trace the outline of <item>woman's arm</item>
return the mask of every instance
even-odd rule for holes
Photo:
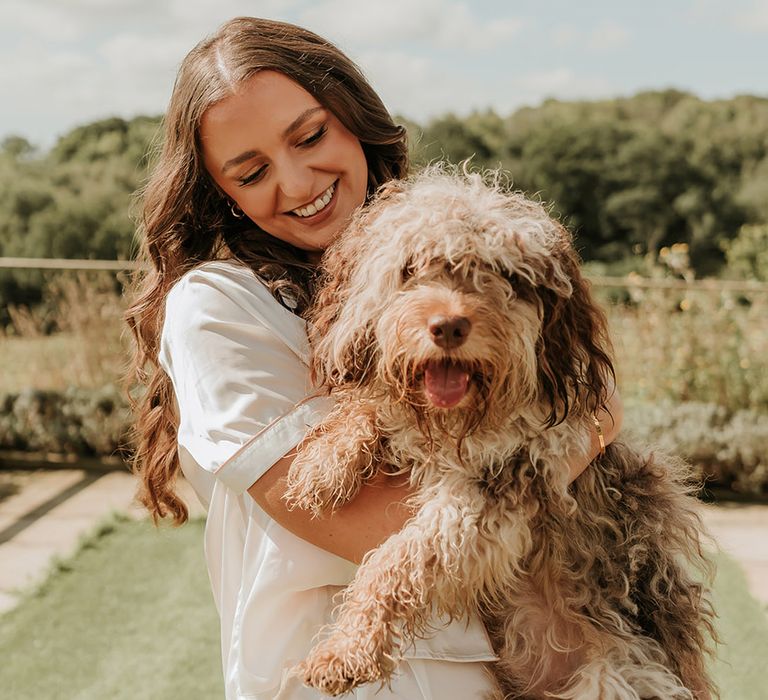
[[[617,388],[614,387],[607,401],[607,410],[601,410],[596,413],[596,417],[600,423],[603,434],[605,446],[610,444],[616,437],[621,428],[623,420],[623,405]],[[569,462],[570,474],[569,482],[573,482],[600,453],[601,447],[597,430],[591,430],[591,440],[588,452],[582,456]]]
[[[367,552],[378,546],[394,533],[399,531],[412,514],[404,502],[412,492],[406,478],[381,475],[363,485],[355,498],[326,517],[314,518],[308,511],[300,509],[289,510],[283,498],[289,469],[295,455],[295,451],[282,458],[247,490],[264,511],[284,527],[299,537],[352,562],[359,563]],[[623,416],[623,407],[618,392],[614,390],[607,404],[609,412],[601,411],[596,415],[602,426],[605,443],[609,444],[619,432]],[[570,464],[570,482],[579,476],[601,451],[597,431],[592,431],[590,451]]]
[[[405,477],[398,477],[381,474],[362,485],[356,497],[326,517],[314,518],[309,511],[297,508],[289,511],[283,498],[286,488],[288,472],[296,454],[295,450],[281,459],[249,488],[248,492],[263,510],[281,525],[299,537],[323,549],[355,563],[360,563],[367,552],[375,548],[400,529],[414,513],[403,503],[412,492]]]

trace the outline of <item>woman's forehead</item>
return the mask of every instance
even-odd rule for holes
[[[204,153],[221,165],[242,153],[244,149],[264,150],[278,144],[290,135],[291,127],[323,109],[317,99],[290,78],[279,72],[266,70],[258,72],[241,83],[233,93],[208,108],[202,116],[199,133]]]
[[[320,107],[319,101],[297,83],[285,75],[276,71],[264,70],[256,73],[238,85],[233,93],[212,105],[204,112],[201,127],[224,125],[244,119],[270,123],[293,118],[291,114],[297,110],[301,111],[309,107]]]

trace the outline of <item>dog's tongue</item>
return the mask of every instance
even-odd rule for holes
[[[438,361],[432,361],[426,365],[424,378],[426,394],[431,402],[439,408],[449,408],[458,404],[465,395],[467,391],[469,379],[469,374],[457,365],[448,362]]]

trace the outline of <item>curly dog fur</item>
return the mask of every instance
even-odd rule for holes
[[[705,584],[712,571],[701,550],[701,529],[686,463],[616,442],[569,488],[567,462],[586,451],[592,413],[606,402],[613,375],[605,318],[591,297],[568,232],[539,205],[476,174],[432,168],[409,180],[386,186],[325,255],[326,276],[310,322],[314,378],[336,398],[336,406],[292,465],[286,499],[317,514],[344,505],[377,470],[406,472],[415,487],[413,519],[366,558],[344,595],[335,620],[299,669],[306,683],[334,696],[373,680],[387,681],[408,641],[429,634],[434,612],[454,618],[479,610],[499,659],[492,665],[499,698],[626,699],[704,699],[716,694],[703,660],[715,630]]]

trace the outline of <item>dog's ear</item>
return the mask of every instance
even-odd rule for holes
[[[579,257],[572,245],[570,233],[558,224],[562,235],[555,244],[550,261],[552,268],[547,274],[556,283],[538,286],[538,296],[543,306],[542,329],[537,345],[540,390],[551,407],[549,418],[550,426],[560,422],[573,410],[582,414],[596,411],[605,405],[611,388],[615,382],[615,373],[611,357],[611,344],[608,334],[606,317],[592,297],[588,283],[581,274]],[[562,281],[565,277],[570,281],[569,290],[563,290]]]
[[[312,381],[315,385],[329,389],[349,384],[364,385],[374,368],[375,356],[375,346],[372,323],[356,323],[348,318],[350,309],[346,307],[358,264],[366,258],[365,251],[368,244],[365,234],[367,214],[361,211],[354,216],[347,228],[326,251],[322,260],[322,272],[319,282],[319,291],[313,302],[308,320],[308,335],[312,352],[310,371]]]
[[[397,179],[392,179],[379,186],[371,199],[374,200],[374,204],[368,207],[369,212],[378,209],[379,205],[394,196],[407,190],[405,182]]]
[[[313,353],[310,368],[312,382],[326,388],[337,388],[344,385],[364,385],[371,379],[376,368],[377,352],[373,327],[375,319],[363,317],[366,311],[354,308],[347,302],[354,292],[357,298],[362,298],[370,279],[357,268],[369,261],[371,248],[382,243],[371,235],[378,218],[393,200],[407,190],[405,183],[393,179],[379,187],[371,201],[355,213],[346,228],[324,254],[321,267],[323,271],[319,284],[319,292],[313,303],[309,319],[309,338]]]

